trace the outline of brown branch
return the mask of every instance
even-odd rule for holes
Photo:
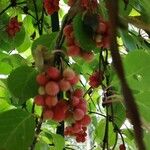
[[[134,98],[130,89],[125,78],[124,70],[119,52],[116,38],[117,36],[118,17],[118,0],[113,1],[111,0],[107,0],[107,5],[109,13],[110,23],[110,49],[113,62],[114,68],[115,68],[121,83],[123,95],[124,96],[126,108],[128,113],[129,113],[129,117],[133,125],[135,137],[136,142],[139,150],[145,150],[145,148],[143,140],[143,133],[141,125],[141,122],[138,110]]]

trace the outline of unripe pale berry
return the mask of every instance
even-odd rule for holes
[[[53,81],[51,81],[47,83],[45,87],[45,90],[48,95],[52,96],[56,96],[59,92],[59,87],[57,83]]]
[[[72,69],[68,68],[63,71],[63,76],[66,80],[70,80],[74,78],[75,77],[75,73]]]
[[[40,86],[38,90],[38,94],[41,95],[45,95],[45,88],[42,86]]]
[[[60,77],[60,71],[55,67],[49,67],[47,71],[47,74],[50,79],[54,80],[58,80]]]
[[[61,91],[68,91],[71,87],[71,83],[70,85],[69,81],[63,79],[59,81],[59,86]]]
[[[81,120],[84,116],[84,112],[80,109],[75,109],[73,113],[73,118],[76,120]]]
[[[45,104],[50,107],[55,106],[56,105],[58,101],[57,96],[47,96],[45,99]]]

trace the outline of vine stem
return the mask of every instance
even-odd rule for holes
[[[145,150],[145,147],[143,139],[143,131],[141,125],[142,124],[140,118],[136,103],[135,102],[134,98],[130,89],[127,83],[124,72],[123,66],[119,52],[117,42],[117,36],[118,18],[118,0],[114,1],[106,0],[107,4],[109,16],[110,22],[110,49],[113,62],[114,67],[119,78],[121,83],[122,91],[124,98],[125,103],[127,110],[127,111],[129,114],[128,118],[129,117],[133,125],[135,137],[135,140],[137,144],[139,150]]]
[[[41,131],[41,127],[43,122],[43,111],[42,114],[38,122],[37,121],[36,131],[35,129],[35,134],[32,144],[30,148],[30,150],[34,150],[35,146],[37,142],[38,135],[39,135]]]
[[[5,9],[0,12],[0,17],[4,12],[5,14],[5,10],[6,12],[12,5],[13,4],[9,4]]]
[[[36,3],[36,1],[34,0],[33,1],[35,12],[37,23],[39,35],[42,35],[40,27],[39,19],[37,6]]]

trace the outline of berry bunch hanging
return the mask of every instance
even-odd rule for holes
[[[67,54],[70,56],[75,57],[79,56],[88,61],[94,60],[93,59],[94,55],[92,51],[88,52],[84,51],[79,45],[79,44],[75,39],[73,31],[73,25],[71,24],[67,25],[66,25],[64,29],[64,34],[66,38]]]
[[[59,9],[59,0],[44,0],[44,7],[46,11],[49,15],[52,15],[53,13],[58,11]]]
[[[68,119],[71,118],[73,118],[69,127],[68,125],[65,130],[65,135],[68,136],[73,136],[75,137],[77,142],[85,142],[87,134],[86,135],[87,126],[90,124],[91,120],[90,116],[86,114],[87,112],[87,106],[86,102],[83,97],[84,93],[83,93],[82,89],[76,89],[72,94],[71,92],[71,97],[69,101],[70,103],[70,109],[68,111],[68,117],[69,115]]]
[[[84,142],[86,137],[85,128],[90,122],[91,121],[90,117],[86,114],[87,112],[87,106],[86,101],[83,97],[84,93],[82,89],[75,89],[74,91],[73,86],[79,81],[79,77],[72,69],[68,68],[65,69],[62,73],[55,67],[49,67],[46,71],[39,74],[37,76],[36,80],[40,87],[39,88],[39,95],[37,95],[34,99],[35,104],[36,104],[43,107],[43,118],[46,119],[51,119],[55,121],[60,122],[66,120],[71,120],[71,126],[67,127],[65,132],[67,133],[66,135],[76,136],[76,140],[79,142]],[[66,97],[65,99],[59,98],[59,96],[61,92],[66,93]],[[75,126],[76,126],[76,131],[68,132],[68,129],[70,129]],[[73,134],[72,132],[77,132]],[[77,126],[79,126],[78,130]]]
[[[11,37],[15,37],[16,33],[20,31],[22,23],[20,22],[18,22],[17,15],[16,17],[12,17],[9,22],[7,26],[6,25],[6,30],[7,34]]]

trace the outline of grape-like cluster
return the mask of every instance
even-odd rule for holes
[[[38,92],[40,93],[34,99],[35,104],[36,104],[43,107],[43,118],[46,119],[51,119],[55,121],[60,122],[68,119],[71,125],[65,129],[65,134],[68,135],[72,136],[76,136],[76,140],[79,142],[84,142],[85,140],[86,135],[85,131],[86,131],[85,127],[89,124],[91,120],[89,116],[87,114],[87,106],[86,101],[83,97],[84,93],[82,89],[76,88],[78,89],[73,89],[73,86],[76,85],[79,80],[79,76],[71,69],[69,68],[63,69],[65,70],[61,73],[56,67],[49,67],[46,71],[41,73],[37,75],[36,80],[37,82],[40,86]],[[67,93],[66,94],[65,99],[60,98],[60,94],[63,92]]]
[[[88,61],[91,61],[93,59],[94,55],[92,51],[91,52],[87,52],[81,48],[80,48],[79,44],[75,39],[73,31],[73,25],[71,24],[69,24],[65,26],[64,30],[64,34],[66,38],[67,52],[68,55],[74,57],[79,56]]]
[[[87,10],[90,9],[95,9],[96,8],[98,3],[97,4],[97,0],[80,0],[80,6],[83,8]],[[68,5],[72,7],[76,1],[77,0],[68,0]]]
[[[46,11],[49,15],[52,15],[53,13],[58,11],[59,9],[59,0],[44,0],[44,7]]]
[[[76,89],[75,91],[71,93],[70,102],[69,100],[70,104],[70,108],[68,112],[68,117],[69,115],[68,119],[74,118],[73,119],[73,121],[70,126],[66,127],[65,131],[65,135],[68,136],[74,136],[76,137],[76,141],[79,142],[85,142],[87,134],[86,135],[87,126],[90,124],[91,120],[90,116],[86,114],[87,112],[87,106],[86,102],[83,97],[84,93],[82,90],[83,89]]]
[[[6,31],[10,37],[15,37],[16,33],[20,31],[22,23],[20,22],[18,22],[17,17],[12,17],[14,18],[11,18],[7,26],[6,27]]]
[[[103,79],[103,75],[102,71],[95,71],[89,78],[89,84],[92,88],[96,88],[100,85],[101,85]]]

